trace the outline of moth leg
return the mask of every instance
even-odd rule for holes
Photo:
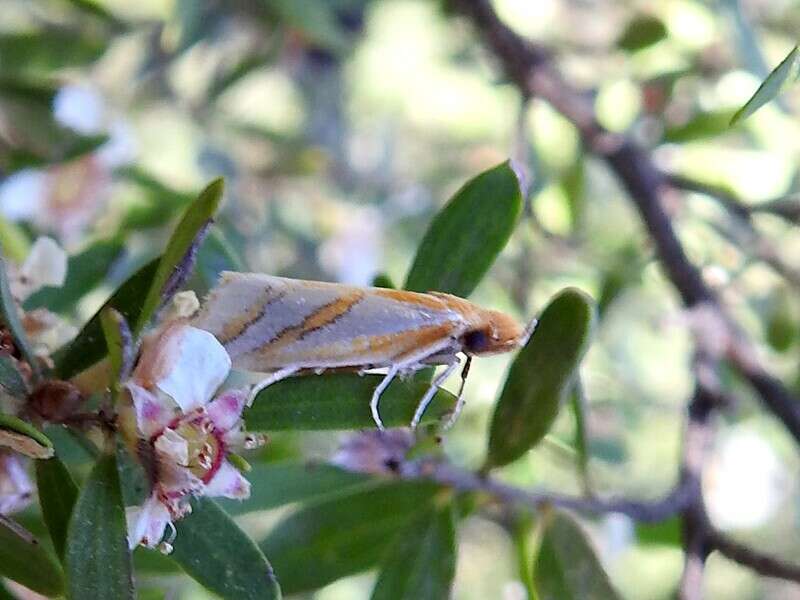
[[[378,406],[381,395],[398,373],[398,367],[391,367],[386,375],[379,385],[375,389],[371,398],[370,407],[373,419],[379,430],[383,431],[385,428],[379,414]]]
[[[418,404],[410,425],[412,429],[416,429],[423,415],[429,404],[440,387],[458,365],[460,360],[456,356],[451,364],[450,363],[442,373],[435,377],[425,394]]]
[[[461,373],[461,383],[459,389],[456,405],[453,412],[445,424],[443,429],[446,431],[452,427],[463,409],[465,402],[464,393],[466,380],[470,369],[472,357],[468,355],[463,369]]]
[[[273,373],[268,377],[264,379],[254,386],[250,392],[247,403],[247,406],[251,406],[258,393],[267,387],[279,381],[288,377],[297,372],[301,368],[293,366],[289,366],[278,370]]]

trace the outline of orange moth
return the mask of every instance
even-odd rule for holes
[[[437,292],[421,293],[292,279],[252,273],[225,272],[192,324],[213,333],[227,350],[236,369],[271,374],[253,388],[250,403],[259,391],[280,380],[304,371],[322,372],[329,369],[353,369],[364,372],[374,369],[387,369],[385,377],[375,389],[370,403],[373,419],[379,428],[383,428],[378,409],[380,396],[396,376],[409,374],[426,367],[442,365],[446,367],[433,381],[418,406],[411,424],[415,428],[439,387],[459,364],[459,352],[466,356],[457,404],[448,425],[452,424],[462,407],[464,383],[472,356],[502,353],[518,348],[526,342],[534,323],[526,329],[504,313],[482,308],[459,297]]]

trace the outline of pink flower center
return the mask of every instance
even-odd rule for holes
[[[203,409],[201,409],[178,418],[168,425],[167,429],[173,430],[187,442],[188,456],[187,463],[182,465],[205,484],[209,483],[218,470],[225,455],[225,444],[222,438],[223,432],[218,429]]]

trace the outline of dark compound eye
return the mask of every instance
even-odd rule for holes
[[[481,330],[475,330],[464,335],[463,342],[466,351],[473,353],[479,353],[486,350],[489,345],[489,339],[485,332]]]

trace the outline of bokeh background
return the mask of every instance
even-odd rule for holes
[[[690,320],[653,259],[652,249],[623,192],[603,165],[584,154],[576,130],[540,100],[523,101],[482,48],[470,28],[433,0],[250,0],[196,2],[189,0],[0,0],[0,243],[7,254],[19,257],[38,233],[56,237],[73,256],[94,249],[70,276],[85,279],[57,308],[77,327],[95,311],[115,286],[160,251],[179,212],[211,177],[226,177],[226,202],[192,287],[203,294],[222,265],[286,276],[368,285],[381,272],[400,283],[431,217],[466,180],[511,156],[523,166],[531,183],[524,219],[473,300],[527,320],[564,285],[578,286],[599,301],[600,330],[582,370],[589,410],[590,480],[596,492],[655,498],[670,488],[677,475],[682,410],[692,390]],[[788,197],[795,191],[800,140],[795,98],[789,92],[734,129],[728,120],[796,41],[800,10],[789,0],[667,0],[661,1],[496,0],[495,8],[515,30],[549,47],[564,75],[592,95],[600,121],[612,131],[627,132],[651,150],[660,168],[722,189],[748,204]],[[725,532],[786,557],[799,555],[798,456],[791,439],[742,386],[731,380],[738,401],[726,411],[704,484],[711,518]],[[760,247],[749,228],[707,194],[675,194],[667,210],[709,285],[721,294],[777,372],[798,390],[798,276],[780,276],[759,258]],[[611,516],[591,523],[599,554],[624,598],[669,598],[683,567],[677,522],[642,529],[623,517]],[[455,599],[523,598],[515,578],[513,550],[497,523],[475,517],[461,531]],[[447,453],[459,464],[476,467],[485,446],[486,424],[509,359],[500,357],[475,361],[467,389],[468,407],[444,443]],[[501,474],[515,484],[579,493],[584,484],[575,467],[575,422],[567,411],[543,444]],[[764,579],[713,555],[707,572],[707,596],[720,599],[796,598],[797,588]],[[336,449],[340,436],[330,433],[275,435],[264,459],[326,458]],[[791,266],[800,254],[800,239],[790,221],[758,213],[755,222],[769,249]],[[368,574],[342,580],[313,595],[320,600],[365,597],[374,577]],[[187,579],[159,580],[173,598],[204,598],[207,594]],[[267,531],[277,517],[275,513],[246,516],[249,531]]]

